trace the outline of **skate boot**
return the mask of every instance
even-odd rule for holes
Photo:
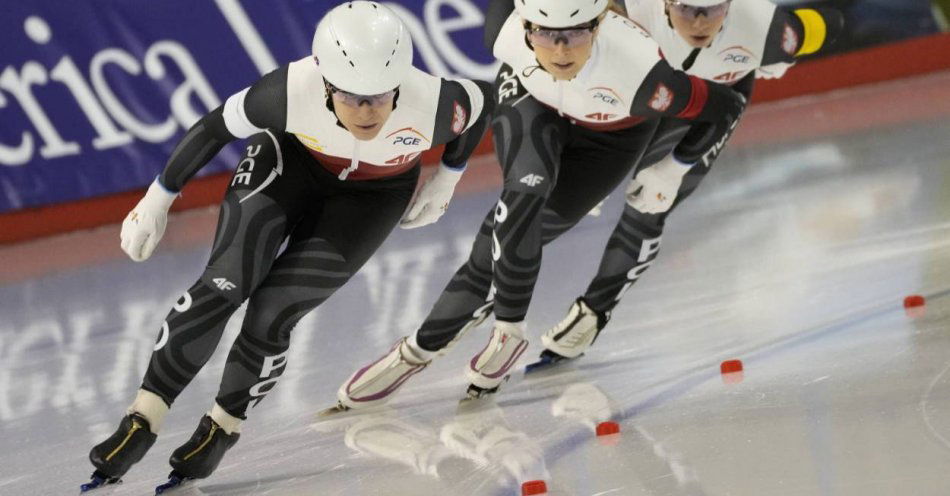
[[[397,342],[386,355],[354,373],[347,382],[342,385],[338,391],[337,395],[339,403],[335,409],[342,411],[355,408],[363,408],[382,404],[389,400],[399,387],[413,375],[423,370],[431,362],[420,359],[413,351],[408,343],[408,338],[404,337]]]
[[[572,305],[566,317],[554,327],[547,331],[541,338],[545,350],[541,353],[539,361],[527,366],[526,373],[554,364],[581,356],[585,351],[591,347],[609,320],[609,314],[598,312],[590,308],[582,298],[578,298]]]
[[[206,478],[212,474],[219,464],[227,450],[231,448],[239,439],[241,433],[235,432],[229,434],[216,422],[209,415],[205,415],[201,420],[196,430],[188,441],[173,452],[169,461],[173,469],[169,475],[169,481],[155,489],[156,494],[160,494],[194,479]]]
[[[136,463],[142,459],[145,454],[154,443],[157,437],[150,429],[149,422],[142,416],[137,413],[132,413],[123,418],[116,432],[103,442],[92,448],[89,455],[90,460],[96,469],[92,475],[89,483],[81,485],[81,493],[106,485],[120,483],[123,475]]]
[[[508,379],[508,372],[528,346],[528,342],[524,337],[524,322],[514,323],[497,320],[488,345],[471,360],[466,370],[467,376],[471,382],[467,392],[469,398],[477,398],[496,392],[501,383]]]

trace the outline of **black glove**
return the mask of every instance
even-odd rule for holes
[[[708,82],[708,100],[689,131],[674,151],[674,156],[683,163],[694,164],[703,161],[705,166],[709,166],[721,150],[737,125],[739,118],[746,108],[747,102],[746,98],[741,94],[724,85]]]

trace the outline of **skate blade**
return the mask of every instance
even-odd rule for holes
[[[342,413],[348,412],[353,410],[351,408],[346,406],[341,403],[339,403],[329,408],[327,408],[319,411],[316,415],[317,419],[335,416]]]
[[[510,374],[504,377],[498,385],[492,388],[484,388],[471,384],[469,386],[466,392],[466,396],[459,402],[460,404],[486,398],[497,393],[501,386],[503,384],[509,381],[511,377]]]
[[[167,482],[156,487],[155,492],[156,495],[173,493],[182,490],[187,489],[194,484],[195,479],[187,477],[171,476]]]
[[[524,367],[524,371],[525,375],[536,373],[548,370],[553,370],[557,366],[572,362],[585,355],[583,353],[575,357],[571,358],[565,357],[557,357],[557,358],[545,356],[541,356],[538,361],[529,364]]]
[[[95,490],[100,490],[99,493],[104,488],[110,488],[123,483],[121,478],[106,478],[93,476],[89,482],[85,483],[80,486],[80,495]]]

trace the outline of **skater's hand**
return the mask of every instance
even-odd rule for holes
[[[156,179],[149,188],[146,194],[129,213],[123,222],[120,236],[122,249],[133,261],[140,262],[149,258],[163,235],[165,230],[167,219],[167,213],[177,194],[166,190]]]
[[[628,186],[626,193],[626,200],[629,205],[640,212],[648,214],[656,214],[668,211],[674,203],[684,175],[689,171],[692,166],[688,164],[682,164],[671,155],[661,162],[640,171]]]
[[[756,71],[756,78],[765,79],[778,79],[784,76],[787,70],[792,67],[795,63],[778,62],[776,63],[760,67]]]
[[[426,182],[419,191],[400,223],[400,227],[404,229],[411,229],[421,227],[436,222],[446,211],[456,185],[462,175],[464,167],[456,169],[441,164],[438,169]]]

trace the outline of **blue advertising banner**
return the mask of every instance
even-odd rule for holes
[[[183,132],[205,113],[274,68],[310,54],[311,35],[319,19],[340,0],[85,0],[27,0],[3,3],[0,18],[0,166],[0,213],[115,193],[145,187],[158,173]],[[498,66],[482,43],[483,11],[490,0],[405,0],[385,2],[403,18],[413,37],[417,65],[436,75],[492,80]],[[774,0],[788,6],[828,3],[844,10],[850,28],[838,45],[843,50],[879,41],[926,34],[938,30],[930,0]],[[225,148],[200,174],[223,172],[236,166],[238,147]]]
[[[167,0],[160,2],[142,0],[66,2],[59,0],[34,0],[23,2],[5,2],[0,20],[0,178],[0,212],[69,201],[145,187],[157,175],[183,132],[204,114],[272,69],[309,54],[313,30],[326,11],[341,2],[328,0],[277,0],[262,2],[235,0]],[[492,79],[497,65],[482,43],[483,11],[489,0],[409,0],[386,3],[404,19],[414,38],[417,65],[436,75]],[[223,150],[200,174],[222,172],[238,162],[237,148]]]

